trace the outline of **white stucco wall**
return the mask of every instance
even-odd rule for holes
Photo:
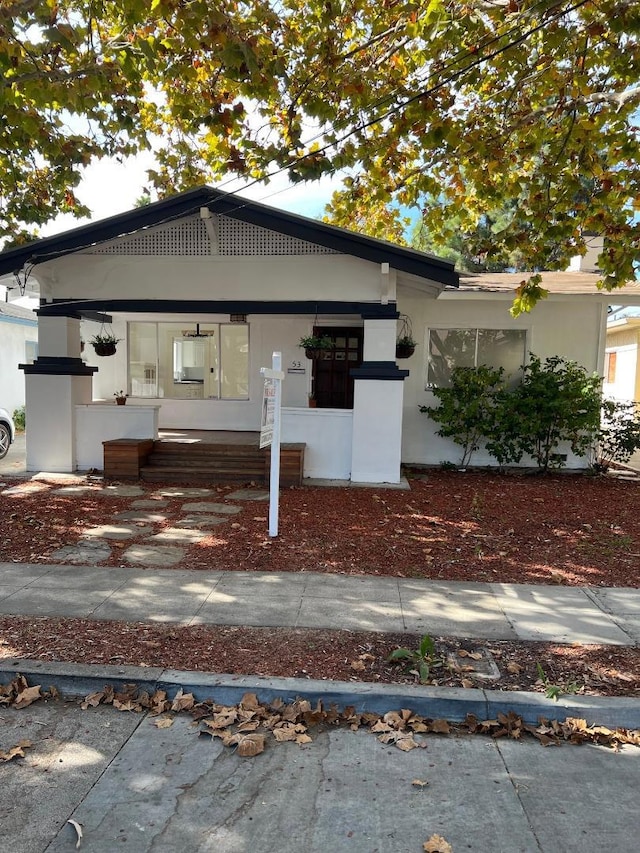
[[[353,412],[345,410],[320,409],[283,408],[281,426],[283,442],[305,442],[304,477],[309,478],[336,479],[349,479],[351,474],[352,426]]]
[[[599,355],[604,348],[602,333],[603,306],[598,302],[578,297],[562,300],[552,297],[538,304],[530,314],[513,319],[509,313],[510,298],[466,298],[463,294],[427,301],[408,291],[398,290],[398,309],[411,317],[418,346],[412,358],[398,362],[399,366],[410,371],[410,376],[405,380],[402,458],[404,463],[425,464],[438,464],[444,461],[460,462],[462,450],[452,442],[436,435],[437,425],[418,410],[420,405],[437,405],[437,399],[429,390],[425,390],[429,328],[479,328],[524,329],[527,334],[527,350],[543,359],[555,354],[576,361],[591,371],[601,370]],[[473,456],[472,465],[495,465],[495,460],[480,449]],[[568,454],[567,467],[585,467],[588,461]]]
[[[158,406],[134,405],[129,402],[124,406],[119,406],[114,403],[79,405],[75,407],[76,441],[76,465],[79,470],[103,469],[104,453],[103,442],[117,438],[156,439],[158,435]]]
[[[0,316],[0,406],[8,410],[12,414],[14,410],[25,404],[25,381],[23,372],[18,369],[18,364],[26,362],[26,343],[30,341],[37,344],[38,334],[36,321],[29,321]]]
[[[358,300],[369,301],[379,296],[381,286],[380,265],[343,254],[254,257],[135,257],[104,255],[74,255],[41,264],[38,268],[38,278],[43,281],[43,292],[53,292],[45,282],[50,275],[55,277],[55,298],[106,299],[285,300]]]

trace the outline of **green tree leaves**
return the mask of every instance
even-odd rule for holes
[[[482,251],[488,259],[510,258],[517,251],[522,265],[534,270],[548,263],[550,245],[555,268],[565,267],[570,256],[583,251],[586,231],[604,235],[606,243],[600,261],[604,287],[611,288],[632,278],[639,255],[639,227],[633,216],[640,190],[637,113],[640,102],[640,15],[630,0],[567,3],[527,0],[517,3],[351,0],[333,4],[312,0],[194,2],[125,0],[17,0],[0,4],[0,237],[45,221],[60,209],[86,212],[72,194],[84,164],[105,155],[122,157],[153,145],[159,159],[148,188],[161,195],[205,181],[237,175],[262,180],[282,169],[301,182],[346,169],[351,179],[332,199],[327,215],[336,223],[394,240],[402,237],[404,207],[420,209],[429,235],[448,235],[452,221],[467,235],[507,204],[510,215],[483,237]],[[520,303],[525,311],[541,294],[529,287]]]

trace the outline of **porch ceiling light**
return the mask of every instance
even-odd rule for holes
[[[216,333],[212,330],[200,332],[200,324],[196,322],[196,326],[195,330],[191,329],[191,330],[188,329],[182,330],[182,336],[185,338],[204,338],[213,337]]]

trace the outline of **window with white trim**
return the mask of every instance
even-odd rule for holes
[[[526,330],[516,329],[445,328],[428,330],[428,355],[425,387],[450,387],[452,369],[460,366],[473,367],[483,365],[493,368],[503,367],[507,379],[515,380],[525,362],[526,354]]]
[[[189,399],[247,400],[249,396],[249,326],[242,323],[208,323],[200,325],[190,321],[175,323],[132,322],[128,324],[129,391],[134,397]]]

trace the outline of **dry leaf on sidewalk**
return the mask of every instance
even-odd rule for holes
[[[434,834],[424,843],[423,848],[426,853],[453,853],[453,849],[449,843],[440,835]]]
[[[8,762],[19,757],[24,757],[24,749],[29,748],[33,745],[31,741],[27,740],[21,740],[18,744],[7,751],[0,751],[0,762]]]

